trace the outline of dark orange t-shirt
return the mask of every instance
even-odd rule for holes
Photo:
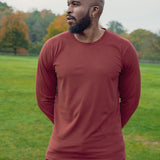
[[[104,34],[98,41],[91,43],[85,43],[77,41],[70,32],[65,32],[48,40],[43,47],[39,57],[36,81],[36,91],[37,101],[40,108],[52,122],[54,125],[52,134],[46,156],[47,159],[52,160],[121,160],[125,159],[125,147],[122,133],[122,129],[138,106],[140,94],[140,74],[138,57],[134,48],[129,41],[107,30],[106,29]],[[120,97],[122,101],[118,101]]]

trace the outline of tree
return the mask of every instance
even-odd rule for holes
[[[13,13],[13,9],[5,3],[0,2],[0,30],[1,28],[1,24],[2,22],[1,21],[3,17],[7,15],[11,15]]]
[[[157,33],[158,36],[160,36],[160,30],[158,30]]]
[[[31,13],[28,13],[28,18],[25,19],[25,21],[27,25],[29,28],[29,37],[32,42],[36,42],[42,40],[44,30],[42,28],[41,21],[42,21],[40,12],[36,10]]]
[[[115,33],[120,35],[120,34],[128,32],[127,31],[120,22],[116,21],[112,21],[108,22],[107,26],[109,27],[107,29]]]
[[[37,10],[34,11],[30,13],[28,13],[28,17],[25,19],[24,20],[29,28],[29,35],[31,42],[35,43],[39,41],[42,41],[44,37],[47,33],[47,28],[52,21],[53,21],[56,16],[52,11],[48,10],[43,10],[40,12]]]
[[[17,13],[11,15],[9,15],[3,18],[2,23],[2,27],[0,33],[0,44],[1,48],[12,48],[15,54],[16,55],[18,47],[19,48],[27,48],[30,42],[29,39],[28,32],[28,28],[25,22],[24,22],[22,17]]]
[[[138,29],[136,30],[131,33],[130,34],[128,38],[133,44],[138,52],[139,52],[140,56],[140,57],[145,58],[156,59],[157,57],[160,58],[160,36],[158,36],[158,35],[146,30],[142,29]]]
[[[51,10],[47,10],[45,9],[41,11],[41,15],[43,24],[42,24],[45,31],[45,34],[47,34],[47,29],[50,23],[53,22],[56,17],[57,16],[53,13],[52,12]]]
[[[48,32],[48,33],[45,37],[44,39],[45,41],[54,36],[60,33],[68,30],[68,25],[66,20],[66,16],[65,14],[58,16],[57,16],[52,23],[51,22],[47,30]]]
[[[7,3],[0,2],[0,11],[5,11],[7,9],[13,11],[12,7],[8,6]]]
[[[35,55],[39,55],[40,52],[42,48],[43,44],[43,42],[41,41],[39,42],[33,43],[29,46],[28,50],[30,54]]]

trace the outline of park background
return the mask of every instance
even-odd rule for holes
[[[40,10],[34,9],[30,11],[26,11],[16,10],[11,6],[4,2],[0,2],[0,160],[38,160],[45,159],[45,154],[53,126],[45,116],[41,112],[37,106],[35,95],[35,79],[38,56],[42,47],[46,40],[64,31],[68,30],[68,26],[66,22],[65,13],[61,14],[55,13],[51,10],[46,9]],[[129,32],[127,28],[124,27],[122,23],[116,20],[111,20],[106,23],[106,25],[100,24],[103,27],[118,34],[132,42],[136,49],[141,62],[150,62],[148,63],[140,63],[142,79],[142,90],[140,104],[135,114],[123,130],[126,144],[127,160],[160,160],[160,91],[160,30],[153,31],[141,28],[136,29]]]

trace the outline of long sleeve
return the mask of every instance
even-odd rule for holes
[[[140,70],[138,58],[137,54],[133,46],[130,44],[128,48],[126,50],[122,58],[122,60],[123,68],[121,73],[119,82],[120,96],[121,100],[120,107],[121,114],[122,128],[123,128],[130,118],[135,111],[138,106],[140,97],[141,85]]]
[[[53,59],[52,48],[46,43],[43,47],[40,54],[38,62],[37,72],[36,79],[36,93],[37,103],[39,107],[50,120],[54,123],[54,102],[56,91],[56,83],[57,85],[56,75],[54,71],[53,64]]]

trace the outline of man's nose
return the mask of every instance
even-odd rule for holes
[[[69,5],[67,11],[68,15],[69,14],[73,12],[72,6],[71,8],[71,5]]]

